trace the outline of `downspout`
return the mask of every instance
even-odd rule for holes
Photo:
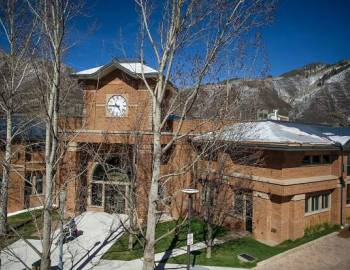
[[[343,228],[343,191],[345,184],[344,178],[343,176],[345,171],[344,168],[345,167],[344,162],[344,149],[342,144],[339,143],[335,144],[339,147],[341,156],[341,174],[340,179],[339,177],[341,187],[340,202],[340,224]]]

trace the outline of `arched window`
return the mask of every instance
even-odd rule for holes
[[[93,176],[92,178],[93,182],[103,181],[106,182],[128,182],[130,181],[128,173],[120,169],[119,169],[112,165],[108,164],[105,165],[97,164],[93,172]]]
[[[94,168],[92,175],[91,192],[91,205],[94,206],[103,207],[106,212],[117,213],[124,213],[126,205],[126,196],[128,193],[130,183],[130,179],[131,174],[127,166],[122,167],[120,162],[120,158],[113,158],[102,164],[97,164]]]

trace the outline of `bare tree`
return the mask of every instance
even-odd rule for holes
[[[234,171],[242,173],[249,176],[251,168],[262,165],[263,159],[262,153],[257,149],[249,149],[245,148],[241,139],[247,132],[244,127],[240,131],[236,132],[236,139],[228,142],[216,140],[200,140],[194,142],[195,147],[211,147],[207,151],[203,152],[204,154],[197,168],[198,174],[195,178],[199,179],[197,185],[201,192],[200,200],[199,215],[203,216],[206,226],[206,235],[205,239],[206,245],[206,257],[211,259],[212,249],[215,238],[220,231],[220,227],[229,225],[239,228],[245,227],[242,221],[247,219],[251,219],[251,212],[248,216],[244,215],[249,212],[248,204],[252,203],[251,196],[245,196],[251,194],[252,187],[249,181],[242,181],[235,179],[235,181],[228,181],[228,175]],[[247,221],[252,223],[252,220]]]
[[[55,181],[57,174],[57,170],[62,156],[59,150],[61,142],[59,132],[59,119],[62,75],[62,61],[65,52],[67,43],[65,43],[67,39],[68,24],[71,18],[76,15],[79,10],[79,4],[68,0],[63,1],[55,0],[51,0],[33,1],[27,0],[30,9],[39,22],[39,28],[42,41],[40,43],[43,54],[39,56],[46,61],[39,64],[46,64],[46,72],[40,74],[45,77],[47,91],[43,93],[44,116],[45,128],[45,163],[46,167],[45,180],[45,198],[43,204],[43,223],[42,240],[43,246],[41,258],[41,269],[50,269],[51,265],[50,255],[51,257],[52,231],[52,215],[54,198],[53,195]]]
[[[197,95],[200,86],[208,80],[211,73],[219,63],[219,59],[223,57],[223,53],[227,57],[234,46],[244,35],[264,24],[269,22],[274,6],[273,2],[256,0],[246,1],[242,0],[234,1],[219,0],[215,1],[179,1],[175,0],[167,1],[160,7],[156,7],[162,16],[158,28],[153,28],[152,15],[153,6],[151,1],[135,0],[140,10],[141,24],[141,58],[144,58],[144,47],[151,47],[157,66],[158,76],[154,84],[150,84],[143,75],[144,82],[152,98],[153,163],[151,184],[148,196],[148,207],[143,270],[149,270],[154,268],[154,256],[156,212],[158,197],[159,181],[161,177],[160,168],[162,155],[178,140],[185,136],[181,133],[183,122]],[[165,114],[163,110],[166,94],[170,79],[176,79],[176,75],[181,74],[176,71],[177,66],[182,68],[181,77],[189,76],[187,82],[191,87],[190,93],[182,103],[179,115],[180,120],[171,140],[164,147],[161,143],[162,129],[168,117],[175,109],[174,103]],[[183,70],[190,70],[186,75]]]
[[[21,111],[23,105],[23,86],[26,81],[26,77],[30,71],[30,57],[33,52],[33,34],[35,25],[35,21],[22,1],[12,0],[2,0],[0,3],[0,25],[6,41],[7,48],[0,49],[0,60],[1,64],[0,71],[0,82],[1,86],[0,93],[0,110],[4,113],[6,121],[6,137],[4,141],[5,149],[5,157],[2,164],[3,169],[0,204],[0,235],[6,234],[7,228],[8,187],[10,182],[11,162],[13,151],[12,146],[14,137],[19,135],[20,131],[20,124],[14,125],[13,123],[15,114]]]

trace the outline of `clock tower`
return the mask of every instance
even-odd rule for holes
[[[111,63],[101,66],[78,72],[74,74],[82,85],[85,92],[84,112],[85,124],[84,129],[88,132],[114,133],[121,132],[147,131],[151,130],[152,119],[151,115],[152,109],[151,95],[144,84],[142,77],[146,78],[150,84],[154,83],[158,75],[157,71],[139,61],[135,60],[114,59]]]

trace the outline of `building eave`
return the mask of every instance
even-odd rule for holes
[[[150,72],[144,74],[140,73],[132,72],[128,69],[119,64],[118,61],[114,60],[113,61],[103,66],[96,71],[90,74],[83,74],[75,73],[71,74],[72,77],[80,79],[91,80],[97,80],[102,78],[111,72],[118,69],[124,72],[130,76],[136,79],[140,79],[144,76],[146,78],[155,78],[159,75],[158,74],[157,72],[150,73]]]

